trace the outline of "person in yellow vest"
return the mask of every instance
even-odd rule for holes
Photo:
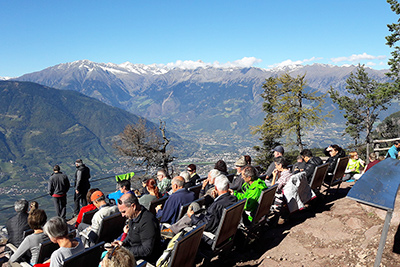
[[[344,181],[354,180],[358,180],[361,176],[361,172],[365,165],[365,163],[363,160],[359,159],[358,153],[355,151],[349,153],[349,159],[348,164],[346,168],[345,175],[343,178]]]

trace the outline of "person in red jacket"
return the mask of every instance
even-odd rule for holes
[[[86,196],[86,198],[89,204],[81,208],[80,212],[79,213],[75,224],[75,228],[78,228],[78,225],[82,222],[83,214],[86,212],[97,209],[95,205],[92,203],[91,198],[92,193],[100,190],[97,188],[93,188],[89,190]]]

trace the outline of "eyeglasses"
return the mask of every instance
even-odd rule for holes
[[[108,258],[110,261],[111,259],[114,255],[116,250],[119,249],[119,246],[115,246],[111,251],[111,253],[109,253]]]
[[[189,169],[186,171],[191,172],[194,170]]]

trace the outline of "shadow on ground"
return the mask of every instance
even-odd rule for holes
[[[307,219],[315,217],[317,213],[322,213],[331,210],[334,201],[345,197],[351,188],[350,186],[346,188],[330,189],[328,196],[320,194],[314,200],[310,201],[305,209],[293,213],[288,216],[286,220],[282,223],[282,218],[280,223],[274,226],[270,226],[266,225],[261,228],[257,239],[250,244],[248,244],[243,234],[239,231],[235,238],[234,250],[220,255],[212,260],[209,266],[255,266],[259,265],[262,257],[268,250],[278,246],[285,238],[290,231],[290,229],[306,221]]]

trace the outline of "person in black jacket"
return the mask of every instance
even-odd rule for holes
[[[338,159],[344,157],[345,157],[345,152],[342,148],[335,144],[336,145],[332,145],[324,149],[324,151],[325,155],[329,156],[329,157],[325,163],[329,163],[329,165],[326,177],[325,176],[325,181],[328,182],[332,179],[333,173],[336,167]]]
[[[80,204],[81,202],[83,207],[87,205],[86,195],[88,191],[90,188],[90,184],[89,180],[91,176],[90,175],[90,169],[86,166],[84,165],[82,160],[78,159],[75,163],[76,167],[75,178],[75,184],[74,205],[75,203],[74,214],[75,216],[79,214],[80,208]]]
[[[222,176],[218,176],[215,180],[214,184],[217,192],[218,196],[214,201],[208,208],[205,213],[199,216],[195,216],[193,211],[188,211],[187,215],[188,215],[191,220],[191,225],[199,225],[203,223],[206,223],[205,231],[215,234],[218,228],[219,223],[222,217],[223,210],[227,207],[237,202],[237,198],[229,193],[229,183],[228,179]]]
[[[23,232],[26,230],[30,229],[29,225],[28,224],[28,203],[29,202],[24,199],[20,200],[19,200],[14,203],[14,207],[17,214],[7,220],[6,224],[6,228],[8,233],[8,243],[10,243],[17,247],[22,243],[23,239]]]
[[[66,219],[66,211],[67,197],[67,193],[70,187],[70,185],[68,177],[60,171],[60,169],[59,165],[55,165],[53,169],[53,173],[50,177],[50,179],[48,185],[48,191],[50,196],[52,196],[55,208],[57,215],[58,216],[64,219]]]
[[[300,154],[306,163],[304,168],[304,172],[306,172],[306,175],[308,183],[310,183],[315,169],[318,166],[323,164],[322,160],[318,157],[314,157],[310,149],[303,149],[300,153]]]
[[[194,164],[190,164],[187,166],[187,170],[190,174],[190,178],[188,182],[186,183],[191,184],[187,187],[190,187],[196,185],[198,179],[199,181],[200,177],[196,172],[196,165]]]
[[[237,202],[237,198],[229,193],[229,181],[225,175],[220,175],[215,178],[214,186],[218,196],[216,197],[214,202],[209,206],[205,212],[197,215],[195,215],[196,211],[197,210],[189,208],[185,216],[183,217],[169,228],[162,230],[162,234],[166,236],[170,236],[177,233],[186,227],[195,225],[197,226],[203,223],[206,223],[205,231],[215,234],[218,228],[220,221],[222,217],[223,210],[227,207]],[[195,204],[199,205],[195,202],[192,202],[191,205]]]
[[[111,244],[114,246],[122,246],[128,249],[134,256],[136,260],[143,259],[151,263],[155,263],[161,253],[161,238],[159,224],[154,215],[139,204],[137,197],[131,193],[125,193],[118,201],[118,208],[122,215],[128,219],[129,221],[127,237],[123,241],[115,241]]]

